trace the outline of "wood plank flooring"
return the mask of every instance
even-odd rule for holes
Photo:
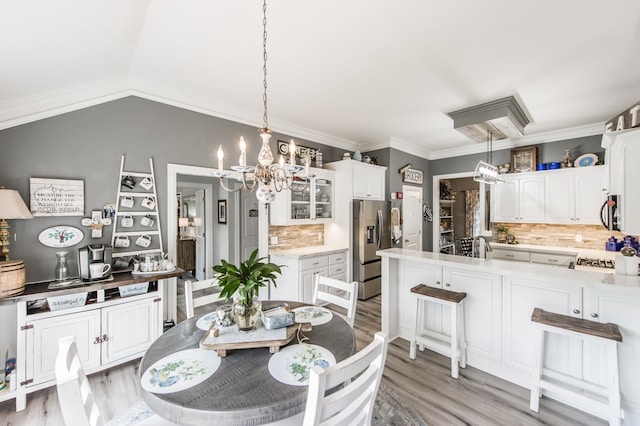
[[[460,377],[457,381],[450,377],[450,363],[448,358],[429,351],[418,352],[415,361],[408,357],[409,343],[399,338],[390,344],[383,380],[408,401],[430,425],[603,425],[607,422],[543,397],[539,414],[529,411],[529,392],[525,389],[494,377],[471,367],[460,370]],[[139,361],[134,361],[90,376],[91,384],[105,418],[109,419],[141,398],[137,379]],[[14,401],[0,402],[0,425],[56,426],[64,425],[59,410],[55,386],[28,395],[27,410],[16,413]],[[355,329],[358,349],[363,348],[371,341],[375,332],[380,330],[380,296],[358,303]]]

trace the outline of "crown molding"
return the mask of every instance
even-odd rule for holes
[[[604,128],[604,122],[569,128],[527,135],[521,137],[501,140],[493,142],[493,150],[496,151],[530,145],[547,143],[596,135],[602,135]],[[477,143],[470,146],[457,147],[450,149],[431,152],[429,159],[434,160],[486,152],[486,144],[481,144]]]
[[[25,97],[13,101],[0,103],[0,130],[24,124],[96,105],[132,95],[130,87],[125,77],[121,77],[109,79],[65,88]]]

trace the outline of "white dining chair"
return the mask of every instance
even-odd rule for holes
[[[312,302],[315,306],[321,301],[336,305],[346,309],[346,316],[343,315],[352,328],[354,326],[357,302],[357,282],[353,282],[349,283],[335,279],[316,274]]]
[[[308,394],[303,426],[354,425],[370,425],[372,418],[376,397],[382,377],[388,346],[388,338],[386,334],[379,332],[375,334],[373,342],[362,350],[348,358],[336,364],[325,369],[315,365],[310,371]],[[327,395],[326,391],[342,384],[340,389]]]
[[[195,315],[195,308],[222,300],[219,296],[220,290],[217,286],[217,279],[214,278],[200,281],[185,281],[184,286],[186,313],[187,320]]]
[[[59,351],[55,363],[56,387],[62,416],[66,426],[99,426],[106,424],[92,393],[89,381],[82,367],[74,336],[59,338]],[[174,424],[154,414],[143,401],[139,401],[107,423],[107,425],[170,426]]]

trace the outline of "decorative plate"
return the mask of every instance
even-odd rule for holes
[[[70,247],[82,241],[84,237],[84,235],[82,231],[76,228],[69,226],[54,226],[44,230],[39,234],[38,239],[43,245],[50,247],[59,248]]]
[[[217,311],[216,311],[209,313],[198,319],[196,323],[197,328],[202,329],[200,330],[208,331],[212,324],[216,322],[217,315]]]
[[[293,309],[295,315],[295,323],[311,323],[312,326],[322,325],[330,321],[333,317],[333,313],[325,308],[313,306],[305,306]]]
[[[577,167],[584,167],[591,166],[595,165],[598,161],[598,156],[594,154],[588,153],[590,154],[584,154],[578,157],[574,162],[574,166]]]
[[[156,362],[146,370],[141,379],[141,384],[144,389],[150,392],[158,394],[166,394],[184,390],[201,383],[214,374],[220,365],[221,361],[216,352],[197,348],[180,351],[169,355]]]
[[[271,375],[277,380],[285,384],[296,386],[308,386],[309,371],[313,366],[317,365],[323,368],[336,364],[336,360],[333,354],[323,347],[311,344],[298,344],[285,347],[271,357],[268,364],[268,368]]]

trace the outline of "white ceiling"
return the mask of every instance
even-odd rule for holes
[[[510,95],[520,96],[532,119],[523,138],[504,142],[504,147],[599,133],[605,121],[640,100],[640,2],[636,0],[481,0],[325,0],[321,1],[271,0],[268,5],[268,67],[269,125],[275,131],[350,149],[394,146],[432,159],[486,149],[454,130],[447,113]],[[132,94],[260,127],[262,123],[262,2],[258,0],[96,0],[0,0],[0,129],[5,128]]]

